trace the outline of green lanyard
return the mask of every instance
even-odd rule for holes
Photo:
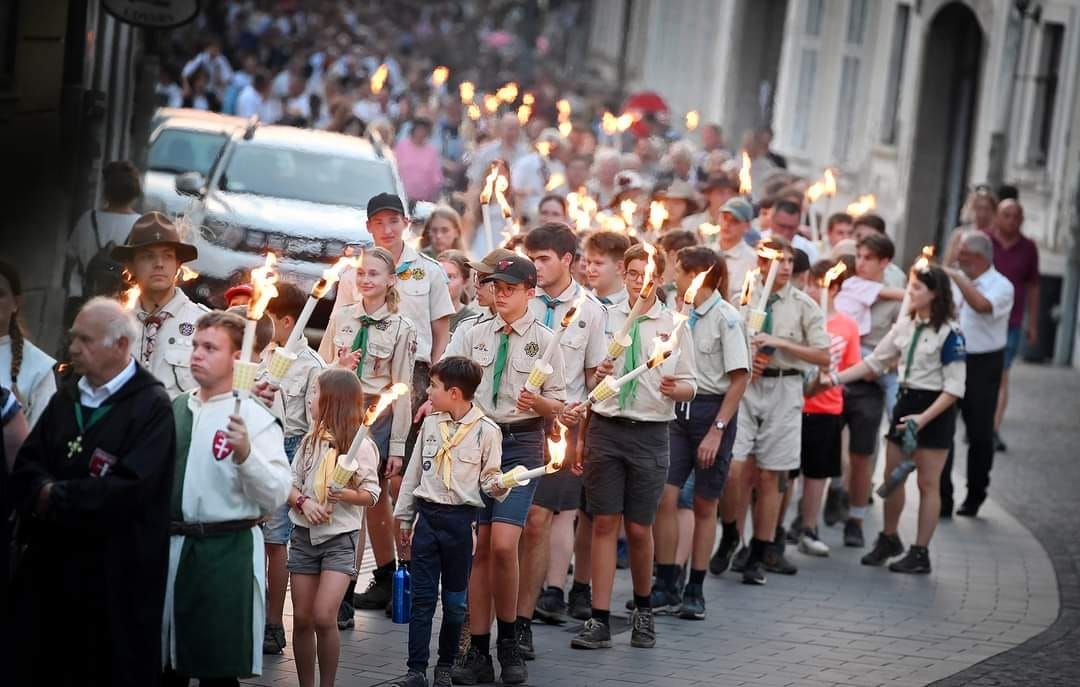
[[[499,332],[499,344],[493,372],[492,393],[492,407],[497,407],[499,389],[505,368],[508,354],[509,336],[510,327],[508,326]]]
[[[623,375],[627,374],[639,366],[642,353],[640,337],[640,325],[648,316],[641,316],[634,321],[629,332],[632,344],[625,350]],[[638,378],[634,378],[620,387],[619,404],[620,410],[624,410],[636,397],[636,393]]]
[[[904,381],[909,381],[915,352],[917,344],[923,330],[926,326],[926,323],[920,323],[916,325],[907,353]]]
[[[68,451],[67,456],[68,460],[72,459],[75,455],[81,453],[83,449],[82,444],[82,439],[85,433],[91,428],[110,411],[112,406],[107,404],[98,407],[92,412],[88,422],[84,420],[83,405],[77,401],[74,408],[76,421],[79,431],[77,436],[73,440],[68,442]]]

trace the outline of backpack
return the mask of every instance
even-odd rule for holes
[[[95,244],[98,249],[84,267],[83,282],[83,294],[85,298],[97,296],[116,296],[124,289],[123,265],[111,257],[111,251],[114,246],[114,242],[110,241],[102,245],[95,211],[91,211],[91,222],[95,239]]]

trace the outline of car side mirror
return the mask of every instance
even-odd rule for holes
[[[202,195],[206,181],[202,174],[198,172],[187,172],[177,176],[175,180],[175,187],[177,192],[182,195],[198,196]]]

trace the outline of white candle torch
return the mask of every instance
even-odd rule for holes
[[[808,222],[812,232],[812,239],[820,249],[822,237],[821,234],[820,221],[814,211],[814,205],[825,192],[825,186],[824,182],[816,182],[807,189],[805,196],[808,201]]]
[[[855,202],[848,205],[846,210],[849,215],[856,218],[873,210],[877,207],[876,202],[876,197],[872,194],[861,195]]]
[[[566,428],[560,421],[556,420],[554,436],[547,439],[550,458],[545,465],[532,469],[528,469],[523,466],[516,466],[508,472],[500,474],[498,480],[500,486],[505,489],[509,489],[520,486],[525,486],[532,480],[550,474],[558,472],[563,466],[567,447]]]
[[[759,332],[763,327],[766,315],[766,306],[773,287],[783,253],[763,245],[758,251],[758,257],[771,261],[763,289],[759,297],[756,308],[751,310],[748,320],[748,328],[752,334]]]
[[[340,278],[343,271],[349,267],[359,268],[361,260],[350,256],[343,256],[334,265],[326,269],[310,291],[309,296],[296,322],[285,347],[289,351],[295,353],[300,346],[308,322],[319,300],[326,296],[329,290]]]
[[[259,365],[252,361],[257,322],[262,318],[268,303],[277,295],[276,283],[279,277],[274,268],[277,259],[273,252],[268,252],[263,266],[252,270],[251,275],[251,282],[253,289],[252,297],[247,306],[245,325],[241,348],[241,357],[234,364],[233,390],[235,401],[234,414],[239,412],[242,394],[247,394],[253,384]]]
[[[409,392],[409,388],[406,384],[398,382],[391,386],[389,390],[382,394],[374,406],[367,411],[361,425],[354,436],[347,453],[348,461],[353,462],[358,462],[358,454],[363,441],[370,432],[370,428],[378,418],[392,403],[405,394]]]
[[[527,380],[525,387],[531,393],[537,393],[553,372],[553,368],[551,364],[551,359],[561,344],[561,341],[567,330],[577,319],[587,297],[586,293],[582,291],[581,295],[573,302],[562,318],[559,329],[555,333],[541,359],[537,360]]]
[[[629,331],[634,321],[646,312],[646,306],[655,289],[655,274],[657,267],[655,260],[656,250],[649,242],[643,242],[642,247],[649,257],[644,271],[642,288],[630,312],[619,331],[613,338],[608,351],[608,360],[615,360],[630,343]]]

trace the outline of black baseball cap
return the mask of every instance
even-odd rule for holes
[[[537,282],[537,274],[535,266],[528,258],[515,254],[495,262],[493,272],[483,277],[480,283],[487,283],[493,281],[500,281],[510,284],[524,284],[529,288],[535,287]]]
[[[391,210],[403,216],[406,215],[401,199],[398,195],[389,193],[381,193],[374,196],[368,201],[367,208],[367,217],[371,218],[378,212],[386,210]]]

